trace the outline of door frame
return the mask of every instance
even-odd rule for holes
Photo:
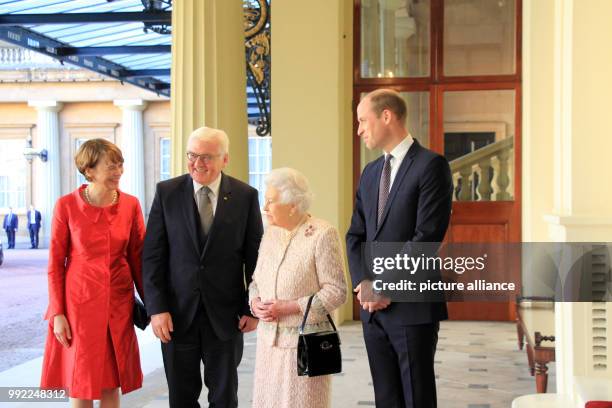
[[[514,175],[514,201],[462,202],[453,201],[450,231],[453,223],[472,224],[478,223],[480,214],[486,213],[502,224],[508,219],[507,242],[521,242],[522,230],[522,72],[522,0],[515,0],[515,74],[505,75],[444,76],[444,56],[443,37],[444,0],[430,0],[430,68],[429,77],[407,78],[361,78],[361,0],[354,0],[353,21],[353,97],[352,101],[353,113],[353,200],[357,190],[361,171],[360,166],[360,141],[357,135],[356,108],[359,102],[361,94],[383,87],[393,89],[399,92],[429,91],[429,148],[443,155],[444,149],[444,112],[443,100],[444,92],[486,90],[515,90]],[[359,305],[353,294],[353,318],[359,320]],[[510,303],[510,319],[514,319],[515,309]],[[452,236],[447,235],[446,240],[452,241]]]

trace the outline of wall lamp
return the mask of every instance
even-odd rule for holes
[[[23,151],[24,157],[31,163],[35,157],[39,157],[42,162],[47,162],[48,157],[48,153],[46,149],[35,149],[32,147],[32,143],[31,139],[26,141],[26,146]]]

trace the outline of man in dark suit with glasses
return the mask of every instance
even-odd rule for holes
[[[228,162],[229,140],[224,131],[210,128],[199,128],[191,134],[187,145],[188,173],[159,183],[149,216],[143,254],[144,299],[154,333],[162,342],[162,351],[169,392],[170,407],[199,407],[198,400],[202,387],[200,363],[204,363],[204,382],[208,389],[208,400],[211,407],[236,407],[238,381],[237,368],[242,358],[244,333],[255,329],[258,321],[250,313],[246,288],[251,282],[263,230],[257,190],[246,184],[221,172]]]

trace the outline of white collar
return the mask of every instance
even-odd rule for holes
[[[412,137],[409,133],[390,153],[393,157],[394,158],[398,159],[401,161],[408,151],[412,145],[413,143],[413,139]],[[388,153],[385,152],[385,158]]]
[[[218,177],[211,183],[208,186],[212,193],[215,197],[219,195],[220,185],[222,176],[221,172]],[[199,183],[194,180],[193,179],[194,193],[197,193],[204,185]]]

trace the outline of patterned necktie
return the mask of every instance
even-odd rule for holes
[[[197,195],[197,204],[200,220],[201,226],[205,236],[207,236],[213,221],[213,216],[212,205],[211,200],[209,195],[211,192],[210,187],[204,186],[198,190]]]
[[[387,154],[385,158],[384,166],[382,171],[379,185],[378,206],[378,211],[377,226],[380,226],[387,201],[388,199],[390,187],[391,169],[390,162],[393,157],[391,154]]]

